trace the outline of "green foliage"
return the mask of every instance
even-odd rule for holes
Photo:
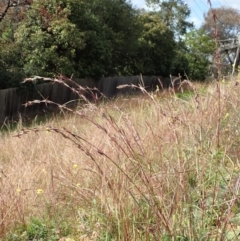
[[[24,69],[27,75],[43,75],[52,76],[59,72],[70,77],[73,74],[80,77],[89,77],[98,78],[104,75],[119,75],[133,72],[128,63],[131,63],[132,53],[136,51],[135,44],[139,35],[139,28],[135,10],[125,1],[98,0],[86,1],[67,0],[63,1],[57,0],[51,0],[51,4],[45,0],[34,1],[33,7],[28,11],[27,16],[24,22],[19,28],[15,36],[18,42],[22,46],[24,53]]]
[[[141,14],[140,19],[143,29],[141,36],[139,39],[139,45],[140,45],[138,57],[138,71],[147,75],[168,75],[171,66],[174,58],[174,50],[175,46],[174,35],[172,31],[163,23],[161,18],[158,14],[153,12],[148,12],[150,13],[145,13]]]
[[[170,0],[166,1],[154,0],[146,0],[149,5],[157,6],[160,8],[159,13],[164,23],[172,30],[173,30],[176,36],[179,37],[187,32],[187,30],[193,28],[193,23],[192,23],[186,20],[190,15],[191,12],[189,8],[187,3],[186,3],[182,0]]]
[[[190,239],[186,237],[182,236],[171,237],[170,235],[164,235],[162,239],[164,241],[170,241],[174,240],[179,241],[189,241]]]
[[[75,55],[75,50],[83,47],[83,42],[81,33],[76,30],[76,26],[67,19],[70,12],[69,4],[62,4],[62,1],[55,0],[51,0],[51,2],[44,0],[39,1],[35,1],[31,9],[28,11],[26,19],[22,25],[18,29],[15,35],[17,41],[23,49],[24,61],[24,70],[27,75],[45,75],[52,76],[57,73],[61,73],[65,75],[70,75],[74,73],[73,62],[72,62]]]
[[[174,52],[175,58],[174,58],[171,66],[170,73],[174,76],[179,76],[179,74],[182,76],[184,76],[186,71],[188,70],[188,64],[189,66],[188,60],[186,57],[187,49],[186,45],[184,41],[180,39],[177,43],[176,41],[176,47],[175,45]]]
[[[208,71],[207,68],[210,63],[211,56],[213,55],[215,47],[215,42],[201,29],[197,30],[194,30],[186,34],[185,39],[185,43],[188,49],[188,52],[186,53],[186,57],[188,61],[188,70],[189,74],[188,74],[191,79],[204,80],[206,77]]]
[[[63,223],[60,227],[57,227],[56,224],[52,223],[46,223],[38,219],[33,218],[27,225],[21,226],[17,228],[13,231],[8,233],[6,237],[5,236],[4,241],[28,241],[32,240],[47,241],[58,241],[60,238],[60,236],[65,236],[69,235],[70,231],[69,226],[67,226]]]
[[[16,28],[15,24],[10,21],[10,20],[6,18],[2,23],[1,21],[0,30],[0,71],[1,75],[0,82],[0,89],[8,88],[18,86],[20,82],[24,75],[22,67],[21,49],[19,47],[15,42],[14,39],[14,29],[17,29]]]
[[[138,39],[141,32],[142,26],[139,20],[137,13],[127,1],[121,1],[117,0],[113,1],[112,0],[108,0],[107,5],[112,7],[107,10],[110,14],[106,16],[104,21],[108,30],[108,34],[107,35],[111,42],[113,51],[112,52],[112,65],[109,71],[109,75],[127,75],[136,74],[132,63],[138,60],[135,57],[139,51],[138,47]]]
[[[12,22],[8,20],[5,20],[2,24],[0,30],[0,42],[1,44],[13,41],[14,39],[14,24],[10,23]]]
[[[111,50],[110,41],[107,39],[106,32],[98,16],[94,12],[94,8],[92,9],[90,8],[91,2],[79,1],[71,1],[71,10],[70,21],[76,25],[76,31],[81,32],[83,37],[84,47],[80,49],[76,49],[76,54],[74,60],[76,67],[77,75],[80,77],[88,77],[99,78],[106,73],[106,69],[111,63]]]
[[[21,61],[21,55],[20,50],[16,44],[12,43],[8,43],[8,48],[4,48],[0,49],[0,68],[1,76],[0,81],[0,89],[2,89],[14,87],[19,86],[21,80],[24,76],[24,72],[22,68]]]
[[[186,53],[186,47],[183,36],[187,33],[187,31],[193,28],[193,24],[187,20],[191,13],[189,8],[187,4],[182,0],[167,0],[163,1],[157,0],[146,0],[147,4],[155,8],[156,7],[155,13],[157,13],[161,19],[161,20],[174,35],[174,39],[175,43],[173,47],[172,42],[168,43],[171,38],[164,40],[165,44],[164,48],[171,46],[173,53],[168,55],[171,59],[171,63],[167,70],[167,75],[171,74],[176,76],[179,74],[184,75],[184,70],[188,69],[188,60],[185,55]],[[161,74],[166,74],[165,72]]]
[[[209,63],[209,55],[212,50],[211,45],[207,46],[208,41],[206,35],[197,30],[190,32],[183,38],[184,34],[193,26],[187,19],[190,13],[188,6],[181,0],[171,0],[167,1],[149,0],[149,4],[160,7],[151,12],[137,10],[126,0],[35,0],[27,11],[21,15],[22,21],[18,22],[12,18],[7,18],[1,22],[0,31],[0,63],[1,79],[0,88],[18,86],[24,77],[36,75],[53,77],[59,74],[69,77],[73,75],[77,77],[99,79],[103,76],[134,75],[141,73],[147,75],[177,75],[186,71],[190,78],[203,79],[206,74],[206,68]]]
[[[194,91],[190,90],[186,90],[188,91],[184,91],[182,94],[182,92],[176,93],[176,96],[180,99],[187,101],[191,99],[194,95],[195,94]]]

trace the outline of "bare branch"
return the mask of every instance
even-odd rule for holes
[[[0,23],[3,20],[10,8],[20,6],[26,6],[31,4],[32,2],[32,0],[16,1],[17,0],[10,1],[12,0],[7,0],[6,6],[5,7],[3,11],[3,12],[0,13]]]

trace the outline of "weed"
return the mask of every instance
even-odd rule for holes
[[[56,224],[50,223],[46,223],[41,220],[32,218],[29,223],[25,225],[21,225],[10,232],[8,233],[4,239],[4,241],[25,241],[32,240],[51,241],[55,241],[59,240],[62,235],[66,236],[69,235],[69,231],[67,227],[67,231],[64,226],[66,224],[62,224],[58,227],[57,228]]]

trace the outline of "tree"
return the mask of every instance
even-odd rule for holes
[[[179,74],[183,75],[188,63],[185,55],[186,49],[185,44],[183,40],[186,33],[193,28],[193,24],[187,20],[191,13],[189,8],[187,4],[182,0],[146,0],[149,6],[155,7],[157,12],[162,20],[169,29],[174,32],[175,46],[173,50],[174,58],[170,69],[168,74],[178,75]]]
[[[91,0],[87,1],[83,1],[82,6],[80,11],[75,8],[75,12],[72,16],[71,20],[80,28],[89,33],[89,40],[87,43],[86,48],[81,51],[78,56],[83,56],[87,60],[84,62],[85,66],[89,66],[94,63],[99,66],[103,65],[101,69],[102,74],[107,75],[116,75],[133,74],[131,65],[133,56],[137,50],[137,44],[136,46],[140,31],[140,27],[137,15],[137,11],[133,9],[131,4],[124,0]],[[93,57],[89,59],[89,50]]]
[[[163,21],[169,28],[175,32],[176,37],[180,37],[186,33],[188,29],[192,29],[194,24],[186,20],[190,15],[191,12],[187,4],[182,0],[153,0],[147,0],[146,2],[151,6],[155,6],[160,7],[158,11]]]
[[[161,18],[158,13],[151,12],[147,12],[141,14],[140,20],[143,27],[142,33],[139,39],[139,47],[137,59],[138,63],[138,71],[147,75],[169,75],[171,66],[174,58],[175,41],[173,32],[164,24]]]
[[[199,30],[194,30],[190,32],[185,35],[185,40],[184,40],[187,47],[186,58],[188,61],[188,75],[191,79],[200,80],[204,80],[206,77],[208,71],[208,67],[210,63],[210,61],[214,53],[214,52],[216,45],[213,39],[209,37],[203,29],[197,29]]]
[[[181,61],[179,48],[175,48],[183,45],[180,35],[185,32],[188,25],[183,21],[187,13],[187,8],[181,8],[182,0],[175,0],[165,1],[166,5],[163,4],[162,11],[148,12],[139,11],[133,8],[131,4],[126,0],[35,0],[32,4],[22,16],[23,20],[20,22],[12,18],[4,19],[0,27],[2,50],[10,43],[15,51],[1,55],[4,65],[13,70],[11,66],[12,63],[8,57],[11,56],[18,62],[15,66],[22,67],[22,73],[26,76],[39,75],[52,77],[60,73],[68,77],[72,76],[85,78],[90,77],[96,79],[105,76],[143,74],[156,74],[166,75],[170,74],[171,68],[176,72],[178,67],[176,57]],[[179,23],[173,14],[168,18],[167,14],[161,14],[167,11],[167,5],[171,10],[182,11],[182,17],[179,16],[178,20],[183,22]],[[179,37],[178,41],[175,40]]]
[[[228,40],[229,45],[230,44],[235,42],[239,36],[240,30],[240,12],[235,9],[228,7],[220,7],[207,12],[204,17],[204,22],[202,27],[210,37],[217,37],[218,40]],[[220,52],[220,55],[222,67],[222,73],[228,74],[232,71],[234,60],[236,57],[236,51],[233,47],[232,49],[226,49]],[[234,67],[238,72],[239,59],[240,59],[238,55],[238,60]],[[216,17],[214,20],[212,15],[212,11],[214,11]]]
[[[99,78],[104,75],[118,75],[132,72],[131,68],[128,64],[134,51],[136,42],[138,38],[137,16],[130,4],[123,0],[91,0],[87,1],[73,0],[36,0],[28,12],[25,21],[19,28],[15,36],[22,47],[25,60],[24,65],[25,72],[29,75],[38,74],[53,75],[57,73],[61,73],[68,76],[74,74],[78,77],[86,77]]]
[[[24,17],[27,9],[30,5],[32,1],[30,0],[17,0],[19,1],[2,0],[0,4],[0,68],[1,76],[0,87],[1,89],[6,88],[14,87],[19,85],[21,81],[24,76],[24,72],[22,68],[21,50],[17,44],[14,37],[14,33],[20,23]]]
[[[110,70],[109,69],[109,74],[114,75],[130,75],[135,74],[132,63],[136,61],[135,57],[138,50],[138,39],[141,32],[142,27],[139,21],[137,11],[133,8],[131,4],[125,0],[107,0],[109,6],[112,5],[108,11],[110,13],[105,20],[108,31],[108,38],[111,41],[113,50],[112,53],[112,66]]]
[[[12,43],[8,43],[7,48],[1,48],[0,46],[0,89],[2,89],[14,87],[19,86],[19,85],[21,81],[24,77],[24,72],[22,67],[21,56],[21,50],[14,42]]]
[[[75,24],[71,23],[68,18],[71,11],[71,7],[67,1],[64,2],[59,0],[41,0],[37,1],[34,1],[31,8],[28,10],[26,18],[17,31],[15,35],[18,44],[22,47],[24,62],[24,70],[27,75],[40,75],[53,76],[56,74],[61,73],[65,75],[70,76],[75,73],[74,64],[74,59],[76,54],[76,50],[84,48],[83,34],[79,32]]]
[[[215,27],[217,28],[217,34],[218,39],[222,40],[231,38],[235,38],[238,33],[239,35],[240,29],[240,12],[237,10],[233,8],[229,7],[219,7],[221,8],[216,8],[208,11],[204,16],[204,21],[202,27],[209,35],[209,36],[214,37]],[[216,16],[216,17],[215,21],[212,15],[212,11],[214,11]],[[216,24],[215,22],[216,19]]]

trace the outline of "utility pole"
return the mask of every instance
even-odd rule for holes
[[[240,33],[234,38],[222,40],[218,40],[219,46],[219,52],[224,58],[224,54],[226,58],[226,54],[227,52],[227,56],[229,63],[230,61],[231,66],[232,78],[235,73],[236,70],[238,70],[240,50]],[[233,62],[230,58],[230,54],[228,53],[231,53],[231,57],[234,53],[234,52],[236,53]]]
[[[235,73],[235,69],[239,67],[238,66],[239,61],[238,63],[239,58],[240,46],[240,34],[239,34],[237,39],[238,43],[238,45],[235,58],[234,60],[232,72],[232,78],[234,74]]]

